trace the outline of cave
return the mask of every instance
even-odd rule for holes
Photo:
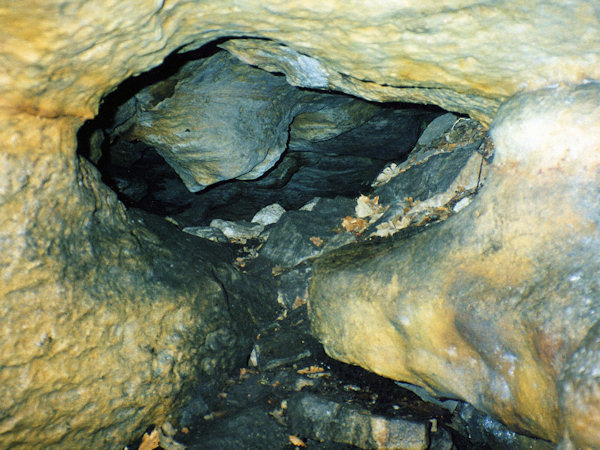
[[[600,31],[598,9],[584,0],[567,6],[542,1],[531,5],[465,3],[461,5],[316,2],[155,2],[147,0],[97,3],[71,0],[59,4],[0,9],[0,17],[9,45],[0,50],[4,68],[0,70],[0,315],[3,323],[0,345],[0,442],[7,448],[435,448],[595,448],[600,446],[600,338],[598,173],[600,149]]]

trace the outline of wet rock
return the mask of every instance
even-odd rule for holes
[[[311,394],[298,394],[290,399],[288,403],[288,416],[291,430],[299,435],[306,436],[319,441],[331,441],[349,444],[362,448],[380,448],[427,449],[429,444],[429,435],[428,424],[408,421],[397,418],[393,419],[375,416],[358,408]]]
[[[454,413],[449,427],[458,432],[458,433],[468,445],[474,448],[511,449],[522,449],[551,450],[556,448],[556,445],[550,442],[518,434],[511,430],[501,423],[492,417],[477,410],[471,405],[460,402]]]
[[[210,433],[206,433],[204,437],[199,436],[194,439],[186,442],[186,447],[190,449],[212,449],[216,450],[240,448],[272,448],[276,449],[284,447],[285,443],[289,443],[288,436],[283,428],[263,409],[259,407],[250,407],[234,413],[226,420],[215,421],[210,428]]]
[[[283,326],[277,322],[260,333],[260,337],[255,344],[250,359],[251,365],[257,367],[261,370],[268,370],[293,363],[322,353],[321,346],[310,333],[308,321],[306,314],[306,306],[301,310],[297,310],[289,312],[289,326]]]
[[[305,264],[300,264],[296,266],[291,270],[287,270],[278,275],[275,280],[277,292],[277,298],[278,302],[288,309],[292,309],[305,303],[308,298],[308,288],[312,273],[312,267],[310,263]]]
[[[12,181],[2,189],[0,251],[3,280],[0,284],[0,310],[5,323],[0,332],[0,396],[2,400],[0,431],[3,446],[22,446],[30,448],[59,448],[124,446],[133,436],[140,435],[149,424],[162,421],[190,401],[193,385],[203,386],[204,393],[212,392],[223,373],[246,359],[255,330],[245,305],[241,303],[234,318],[222,280],[215,276],[216,271],[232,272],[227,260],[228,251],[207,241],[193,238],[163,219],[125,209],[100,181],[98,172],[85,161],[49,154],[35,156],[37,163],[49,168],[47,179],[31,184],[25,181],[19,159],[4,154],[2,167],[12,167],[1,179]],[[42,134],[23,117],[24,136],[46,142],[38,148],[60,148],[67,141],[48,131]],[[67,172],[57,178],[49,174],[57,164]]]
[[[595,348],[583,339],[600,318],[594,295],[599,289],[596,273],[600,269],[599,248],[597,197],[597,164],[600,130],[599,87],[592,82],[582,86],[555,88],[518,96],[504,106],[491,132],[496,152],[485,185],[467,209],[408,237],[351,246],[324,256],[314,264],[309,301],[313,330],[331,356],[386,376],[421,386],[440,397],[460,398],[498,418],[511,429],[556,442],[562,438],[566,426],[594,430],[597,416],[592,394],[598,381],[590,366],[577,359],[577,371],[565,364],[578,348]],[[586,446],[596,446],[596,433],[582,434],[572,431]],[[578,373],[572,385],[582,387],[563,391],[562,404],[558,400],[559,389]]]

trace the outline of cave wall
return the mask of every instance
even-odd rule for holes
[[[85,120],[95,117],[101,100],[122,81],[157,66],[170,52],[194,49],[221,37],[244,37],[222,45],[241,59],[270,71],[284,72],[290,83],[308,88],[341,90],[370,100],[426,103],[465,113],[489,125],[500,105],[516,93],[564,83],[576,84],[600,79],[600,25],[595,2],[577,1],[567,3],[506,1],[491,5],[470,1],[423,2],[257,1],[192,2],[155,0],[108,0],[101,2],[76,0],[59,2],[1,2],[0,91],[0,311],[3,322],[0,353],[0,392],[4,402],[0,414],[0,436],[4,446],[75,447],[84,443],[119,446],[149,423],[163,419],[185,399],[188,380],[210,379],[217,369],[229,367],[244,344],[243,333],[224,312],[227,300],[205,248],[183,258],[175,243],[123,209],[92,168],[76,156],[76,132]],[[181,283],[180,274],[199,273],[192,283]],[[581,439],[581,446],[596,442],[594,434]],[[576,420],[572,430],[585,429],[585,421]],[[131,376],[132,357],[139,366]],[[205,343],[196,354],[192,349],[199,342]],[[549,437],[557,439],[561,425]]]

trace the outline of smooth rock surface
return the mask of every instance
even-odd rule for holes
[[[600,88],[595,82],[580,86],[552,88],[517,96],[503,107],[491,131],[496,153],[484,188],[468,208],[423,232],[405,239],[395,239],[381,246],[365,245],[330,254],[315,263],[309,302],[313,327],[329,354],[338,359],[361,366],[385,376],[422,386],[438,396],[463,399],[496,417],[513,429],[557,442],[567,435],[566,441],[585,448],[599,447],[597,395],[598,383],[595,353],[600,309],[598,305],[600,258],[600,236],[598,232],[598,169],[600,165]]]

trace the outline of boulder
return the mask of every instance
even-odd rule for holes
[[[597,296],[600,247],[597,206],[600,144],[600,86],[594,82],[579,86],[550,88],[514,97],[501,109],[491,131],[496,153],[485,186],[469,206],[450,218],[406,239],[394,239],[382,246],[364,245],[335,252],[315,262],[309,302],[313,330],[331,356],[346,362],[359,365],[384,376],[422,386],[435,395],[465,400],[516,430],[557,442],[565,436],[579,446],[592,448],[600,446],[597,368],[595,364],[600,315]]]
[[[9,123],[11,131],[21,130],[21,135],[1,152],[0,227],[0,315],[2,322],[0,329],[0,440],[3,446],[27,448],[121,448],[134,437],[141,434],[149,424],[178,419],[178,411],[190,401],[192,386],[208,396],[225,371],[246,359],[253,327],[247,309],[226,291],[217,272],[232,273],[226,251],[208,242],[189,236],[162,219],[126,210],[113,193],[100,182],[99,173],[87,161],[69,156],[66,150],[74,141],[71,124],[50,119],[29,119],[24,115]],[[21,154],[23,146],[32,150]]]

